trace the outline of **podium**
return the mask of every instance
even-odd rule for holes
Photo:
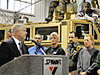
[[[0,75],[68,75],[69,68],[68,63],[68,58],[67,56],[57,55],[45,55],[47,56],[41,55],[23,55],[19,57],[18,57],[11,61],[7,63],[0,67]]]

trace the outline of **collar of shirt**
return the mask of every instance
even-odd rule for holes
[[[18,50],[20,50],[19,43],[21,42],[13,36],[12,37],[14,40],[17,46]]]

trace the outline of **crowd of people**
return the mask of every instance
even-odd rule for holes
[[[32,47],[28,49],[28,47],[24,44],[24,40],[25,40],[27,34],[26,30],[26,26],[22,24],[16,24],[12,26],[11,32],[12,36],[7,40],[2,42],[1,46],[0,47],[0,66],[1,66],[10,61],[24,54],[35,55],[61,55],[68,56],[69,58],[69,75],[98,75],[97,72],[99,70],[100,66],[100,57],[99,59],[100,55],[99,50],[92,45],[94,45],[94,41],[93,37],[89,34],[86,34],[84,37],[84,46],[81,46],[79,42],[77,42],[78,36],[78,34],[77,33],[73,31],[69,33],[68,38],[69,36],[69,42],[67,47],[66,50],[62,50],[64,49],[62,48],[61,47],[58,43],[58,39],[59,39],[57,32],[53,32],[50,34],[51,46],[47,47],[42,46],[41,44],[42,38],[40,34],[36,34],[34,38],[36,43],[37,42],[41,45],[36,44]]]
[[[96,0],[96,4],[98,7],[97,9],[94,9],[93,6],[93,0],[76,0],[77,6],[77,12],[76,19],[87,20],[92,22],[97,23],[98,17],[98,13],[99,11],[98,12],[99,5],[98,6],[98,1]],[[44,19],[48,22],[52,21],[53,17],[53,13],[55,8],[58,6],[59,7],[58,14],[59,14],[58,19],[59,21],[64,20],[64,15],[66,8],[65,10],[65,5],[72,2],[72,0],[55,0],[51,1],[51,2],[49,6],[48,18]]]

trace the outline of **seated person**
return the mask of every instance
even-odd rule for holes
[[[51,1],[51,2],[49,6],[49,9],[48,18],[45,19],[47,22],[52,21],[53,17],[53,13],[55,8],[58,6],[59,6],[59,15],[58,20],[63,20],[64,18],[64,13],[65,9],[63,8],[65,8],[65,4],[69,2],[66,0],[55,0]]]
[[[34,45],[34,46],[28,49],[30,55],[36,55],[34,54],[38,55],[42,55],[43,54],[41,50],[40,51],[40,47],[39,47],[36,45]],[[40,34],[36,34],[35,37],[35,41],[39,43],[41,43],[42,40],[42,36]],[[44,52],[44,50],[47,48],[43,46],[41,48]]]
[[[65,55],[65,51],[58,45],[58,34],[56,32],[52,32],[50,35],[51,42],[51,46],[48,47],[45,51],[46,54],[49,55]]]
[[[96,11],[91,9],[91,6],[89,2],[85,2],[83,6],[83,11],[78,12],[76,16],[76,19],[87,20],[95,23],[96,24],[98,20],[98,16]]]
[[[99,7],[98,0],[80,0],[76,0],[77,2],[77,12],[82,11],[83,11],[83,3],[85,2],[89,2],[91,4],[91,8],[93,8],[93,5],[94,1],[96,2],[96,6],[99,10]]]
[[[82,11],[83,11],[83,3],[85,2],[89,2],[90,3],[92,8],[93,8],[93,4],[92,6],[93,0],[76,0],[77,2],[78,7],[77,8],[77,12]]]

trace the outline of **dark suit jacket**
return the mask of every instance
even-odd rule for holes
[[[20,56],[20,53],[15,42],[13,38],[10,39],[6,41],[2,42],[0,50],[0,66],[14,59],[14,57],[16,57]],[[28,54],[28,48],[23,42],[23,49],[25,49],[21,52],[24,54]]]

